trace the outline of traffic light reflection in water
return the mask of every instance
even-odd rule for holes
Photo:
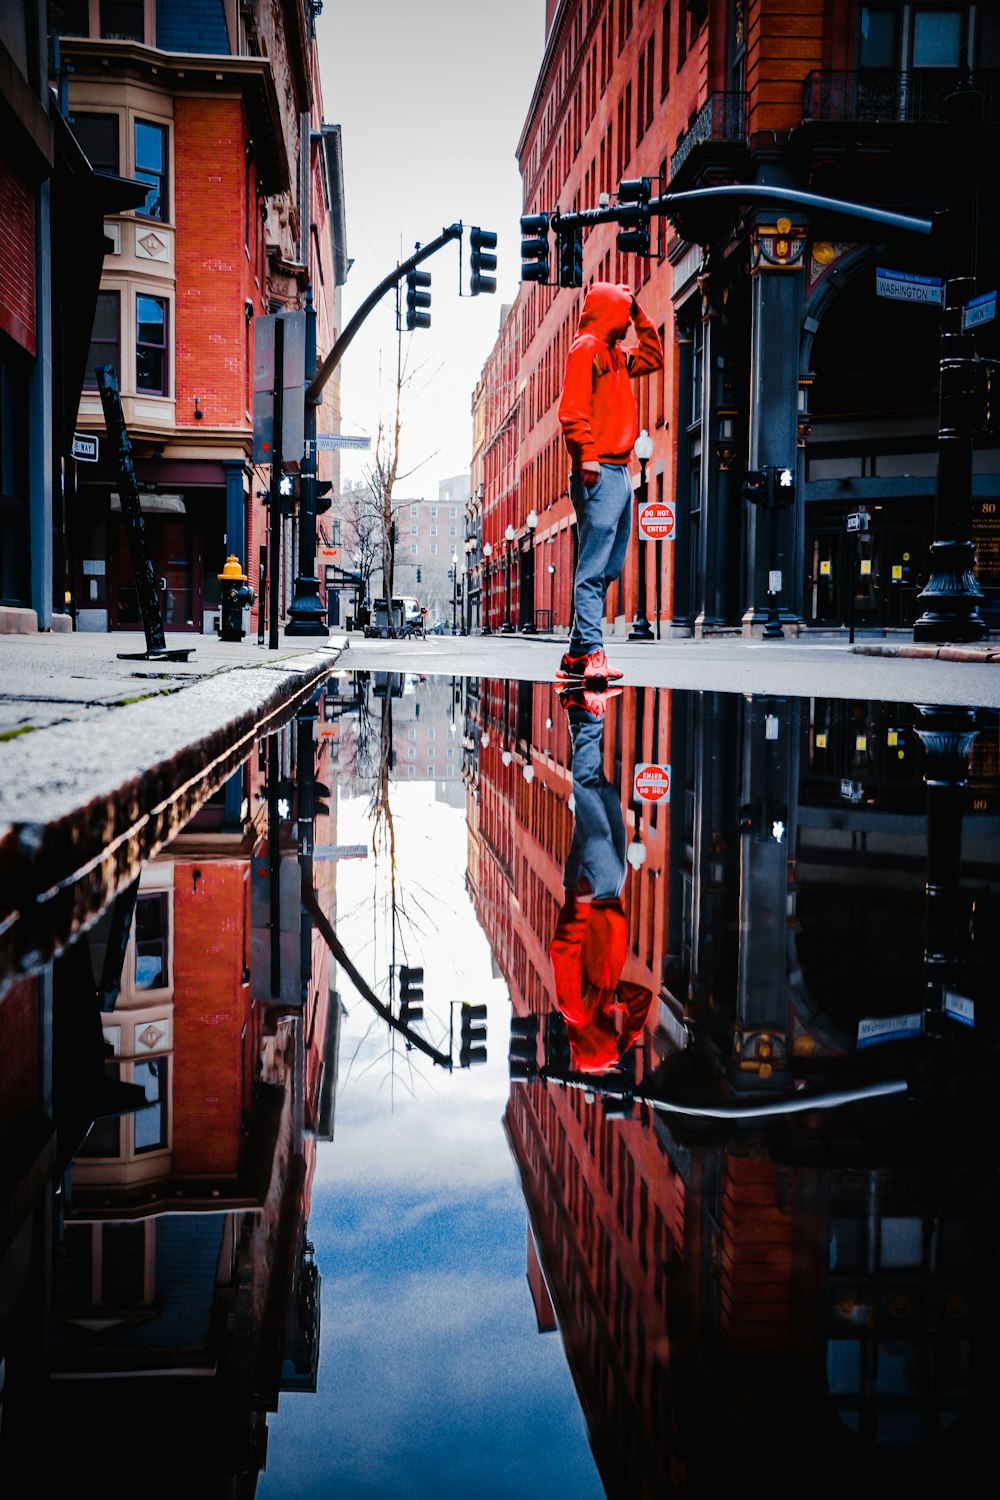
[[[609,694],[530,683],[383,673],[333,674],[315,700],[256,748],[103,917],[43,970],[7,978],[0,1002],[4,1171],[1,1475],[98,1477],[92,1435],[113,1397],[119,1441],[99,1456],[103,1488],[124,1488],[148,1439],[148,1400],[174,1438],[157,1467],[208,1484],[256,1473],[257,1492],[439,1493],[713,1495],[736,1491],[750,1433],[782,1433],[770,1490],[839,1493],[850,1483],[972,1478],[986,1454],[996,1293],[997,1153],[990,1109],[996,1079],[1000,799],[997,713],[982,709],[629,688]],[[39,1415],[61,1440],[38,1449]]]

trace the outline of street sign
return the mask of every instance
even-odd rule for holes
[[[319,434],[316,439],[316,447],[318,451],[331,451],[351,449],[370,450],[371,444],[371,436],[359,435],[331,434]]]
[[[304,443],[304,395],[306,315],[303,311],[258,317],[254,321],[254,362],[253,463],[271,464],[274,453],[275,324],[280,317],[282,325],[282,460],[287,463],[297,463],[301,459]]]
[[[670,798],[670,764],[638,763],[634,768],[633,796],[650,803],[668,802]]]
[[[923,1029],[922,1016],[918,1013],[895,1016],[866,1019],[861,1020],[858,1025],[857,1044],[858,1049],[880,1043],[899,1039],[904,1037],[921,1035]]]
[[[962,311],[962,327],[963,331],[991,321],[995,318],[997,294],[995,290],[983,294],[969,300]]]
[[[943,305],[944,289],[943,279],[877,267],[876,272],[876,292],[878,296],[915,303],[939,306]]]
[[[88,434],[74,433],[71,446],[71,456],[78,461],[97,462],[99,457],[99,440],[97,434]]]
[[[317,860],[335,860],[355,858],[368,858],[368,845],[323,845],[314,846],[313,857]]]
[[[638,527],[640,535],[649,541],[673,540],[675,529],[675,514],[673,506],[663,502],[651,501],[638,508]]]

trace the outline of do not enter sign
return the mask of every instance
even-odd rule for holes
[[[635,766],[634,775],[634,796],[648,802],[668,802],[670,793],[670,766],[656,763],[640,763]]]
[[[675,527],[675,513],[672,505],[657,501],[650,501],[638,509],[638,526],[640,534],[648,540],[659,541],[673,539]]]

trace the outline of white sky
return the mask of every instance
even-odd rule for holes
[[[498,238],[497,294],[458,297],[459,242],[451,242],[420,267],[431,272],[431,329],[402,334],[402,351],[411,377],[405,389],[398,498],[437,498],[439,479],[468,472],[471,458],[471,394],[498,331],[501,305],[514,299],[519,285],[521,188],[515,153],[543,53],[545,0],[506,0],[502,6],[471,0],[367,0],[363,5],[327,0],[317,23],[325,119],[342,126],[348,255],[354,262],[343,290],[343,325],[393,266],[455,221],[496,231]],[[391,419],[396,362],[395,299],[390,290],[369,315],[345,354],[342,370],[342,431],[375,437],[380,417]],[[350,450],[342,452],[342,478],[361,478],[371,456]],[[461,250],[463,288],[468,292],[468,233]]]

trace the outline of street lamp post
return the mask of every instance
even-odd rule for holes
[[[508,524],[504,534],[507,544],[506,577],[505,618],[501,628],[501,633],[511,633],[513,629],[511,618],[511,584],[512,562],[512,545],[515,535],[515,530],[512,524]]]
[[[452,620],[451,633],[454,637],[457,633],[457,552],[453,549],[451,555],[452,603]]]
[[[643,429],[635,440],[635,452],[640,464],[640,481],[636,499],[638,545],[637,609],[628,640],[648,641],[655,639],[646,614],[646,561],[645,538],[640,525],[640,520],[647,498],[647,465],[653,454],[654,444],[647,430]]]
[[[484,566],[481,610],[482,614],[481,634],[486,635],[492,634],[489,618],[489,564],[493,549],[491,542],[485,541],[482,547]]]
[[[527,612],[527,617],[521,625],[521,633],[536,633],[536,627],[534,619],[534,558],[532,553],[530,560],[526,567],[527,581],[531,585],[532,595],[531,607]],[[538,515],[532,507],[524,521],[528,531],[528,539],[529,553],[533,548],[533,541],[538,522]],[[522,588],[522,600],[524,594]]]

